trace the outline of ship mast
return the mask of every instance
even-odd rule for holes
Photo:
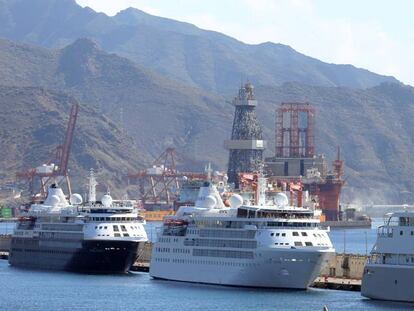
[[[95,178],[94,171],[93,169],[90,169],[89,182],[89,194],[88,199],[89,203],[95,203],[96,201],[96,187],[97,183]]]

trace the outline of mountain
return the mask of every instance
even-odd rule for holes
[[[222,137],[223,141],[231,127],[232,108],[223,98],[177,82],[164,78],[137,65],[128,59],[104,52],[94,42],[87,39],[80,39],[63,49],[53,50],[0,40],[0,78],[4,85],[34,86],[68,93],[81,102],[107,115],[131,136],[139,148],[152,158],[157,157],[166,147],[173,146],[178,149],[182,162],[193,168],[200,168],[208,161],[225,164],[227,156],[223,151],[222,143],[211,145],[211,137]]]
[[[47,162],[51,157],[52,151],[63,141],[71,105],[77,102],[74,98],[59,92],[55,92],[35,87],[18,87],[0,86],[0,108],[2,112],[0,117],[0,175],[2,182],[13,181],[16,172]],[[78,117],[69,165],[73,189],[81,193],[86,191],[85,185],[90,167],[95,169],[100,182],[105,191],[107,186],[116,193],[123,194],[118,184],[125,184],[125,175],[128,170],[137,170],[148,159],[145,154],[137,149],[134,142],[123,134],[120,128],[106,117],[100,114],[89,106],[81,105]]]
[[[394,78],[381,76],[349,66],[326,64],[300,54],[285,46],[272,44],[247,45],[218,33],[202,30],[192,25],[151,16],[131,8],[112,18],[81,7],[71,0],[0,0],[0,35],[21,42],[30,42],[30,45],[0,39],[0,80],[5,93],[14,88],[16,94],[3,103],[4,121],[18,120],[13,124],[0,125],[8,140],[2,140],[3,176],[19,167],[41,163],[52,145],[48,140],[48,125],[58,124],[49,110],[61,112],[60,120],[66,118],[70,100],[59,100],[55,98],[73,98],[81,103],[89,117],[85,124],[85,132],[76,134],[75,139],[86,139],[88,145],[95,143],[94,155],[75,148],[73,169],[82,172],[91,167],[101,167],[100,162],[93,162],[94,158],[105,160],[103,166],[109,177],[117,172],[114,180],[120,181],[119,175],[140,165],[146,165],[166,147],[175,146],[180,156],[179,163],[185,169],[199,168],[210,160],[215,168],[226,169],[228,155],[222,143],[230,135],[234,109],[228,102],[237,92],[242,74],[255,84],[259,119],[263,123],[264,136],[269,142],[267,156],[273,155],[274,143],[274,110],[281,101],[309,101],[317,108],[316,126],[317,152],[326,154],[330,160],[335,154],[336,146],[340,145],[346,165],[347,186],[345,190],[346,200],[355,200],[379,202],[399,202],[402,193],[414,192],[411,173],[414,168],[412,161],[413,140],[414,92],[412,87],[396,83]],[[41,90],[49,95],[44,98],[25,90]],[[26,104],[15,111],[14,102]],[[64,132],[64,122],[60,122],[60,132]],[[30,127],[17,127],[27,121]],[[30,105],[30,97],[34,97],[33,110]],[[43,103],[51,102],[54,97],[51,107]],[[17,146],[8,148],[12,141]],[[22,91],[24,100],[17,95]],[[91,37],[96,39],[91,40],[79,37]]]
[[[143,66],[169,78],[216,93],[229,96],[238,88],[241,80],[248,80],[254,84],[267,85],[277,85],[294,81],[317,86],[340,86],[354,88],[365,88],[374,86],[384,82],[398,82],[395,78],[376,74],[350,65],[338,65],[325,63],[297,52],[289,46],[269,42],[256,45],[250,45],[216,32],[203,30],[190,24],[150,15],[136,9],[129,8],[112,17],[96,12],[89,8],[82,8],[73,0],[0,0],[0,37],[16,41],[56,48],[64,47],[81,37],[93,38],[105,50],[126,57]]]

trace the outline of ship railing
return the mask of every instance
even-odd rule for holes
[[[377,232],[378,237],[393,237],[393,229],[389,226],[385,226],[383,225],[378,227]]]
[[[368,256],[367,260],[367,264],[377,264],[382,263],[382,259],[380,255],[376,254],[371,254],[373,255]]]

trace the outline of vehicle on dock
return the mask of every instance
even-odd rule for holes
[[[414,289],[413,285],[414,275],[414,212],[410,212],[406,211],[387,214],[384,225],[378,228],[377,239],[365,267],[362,281],[361,294],[366,297],[374,299],[410,302],[414,302]]]
[[[309,208],[289,206],[287,196],[282,192],[271,201],[267,200],[265,194],[265,178],[259,177],[255,202],[243,202],[243,198],[236,193],[229,198],[230,207],[225,206],[215,185],[207,180],[201,188],[195,206],[181,206],[175,216],[166,217],[153,248],[150,266],[150,274],[153,278],[180,281],[237,286],[279,288],[306,289],[319,274],[322,266],[335,251],[326,230],[320,227],[319,215]]]
[[[28,211],[20,216],[12,238],[9,257],[10,265],[18,267],[42,269],[61,270],[90,273],[126,273],[135,261],[147,238],[145,230],[143,226],[144,222],[143,218],[139,217],[135,206],[131,200],[113,200],[109,194],[105,194],[100,201],[96,201],[94,189],[95,183],[90,188],[89,200],[85,204],[79,194],[73,194],[68,202],[61,188],[53,183],[48,189],[48,195],[44,202],[35,203],[31,205]]]

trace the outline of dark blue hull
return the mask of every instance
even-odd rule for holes
[[[10,265],[18,267],[26,268],[69,271],[87,273],[124,273],[128,271],[135,261],[138,255],[140,243],[131,241],[93,240],[82,241],[80,247],[63,247],[65,243],[59,243],[58,247],[42,246],[37,239],[26,240],[27,243],[15,243],[15,238],[12,243],[9,258]]]

